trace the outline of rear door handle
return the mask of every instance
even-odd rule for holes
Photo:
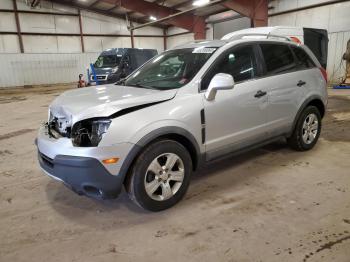
[[[254,97],[259,98],[264,96],[268,93],[267,92],[259,90],[260,91],[256,91],[258,92],[254,95]]]
[[[297,86],[301,87],[302,86],[306,84],[306,82],[301,80],[299,80],[299,83],[298,81]]]

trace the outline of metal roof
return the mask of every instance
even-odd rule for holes
[[[121,6],[119,0],[54,0],[50,0],[53,2],[88,10],[105,15],[107,15],[124,19],[128,16],[128,19],[134,22],[142,23],[146,23],[151,21],[149,16],[136,12],[133,10],[127,9]],[[193,4],[194,0],[193,1],[183,0],[144,0],[158,5],[167,7],[172,9],[176,12],[183,11],[194,7]],[[190,12],[194,15],[206,17],[212,15],[217,14],[229,10],[229,9],[219,4],[214,5],[201,7]],[[171,25],[166,21],[162,21],[154,25],[165,28]]]

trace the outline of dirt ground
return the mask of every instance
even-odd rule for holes
[[[282,142],[274,144],[238,157],[232,157],[212,164],[202,171],[194,175],[188,192],[184,200],[169,210],[158,213],[145,212],[134,205],[124,193],[116,200],[98,201],[77,195],[58,182],[44,175],[39,169],[34,142],[37,128],[47,117],[47,106],[66,87],[34,89],[0,92],[0,261],[46,261],[119,261],[322,261],[350,262],[350,91],[330,90],[329,110],[326,116],[320,141],[312,151],[302,153],[292,151]]]

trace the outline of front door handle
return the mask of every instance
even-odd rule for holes
[[[301,80],[299,80],[299,82],[297,84],[298,87],[300,87],[306,84],[306,82]]]
[[[257,91],[257,92],[254,96],[254,97],[259,98],[264,96],[268,93],[267,92],[261,90]]]

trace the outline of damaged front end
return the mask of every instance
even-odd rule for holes
[[[98,145],[101,140],[103,136],[107,131],[111,123],[111,119],[103,118],[101,119],[89,119],[77,122],[72,129],[71,136],[72,142],[74,146],[85,147],[94,147]]]
[[[67,117],[59,115],[55,116],[50,112],[49,115],[49,119],[47,123],[45,125],[47,129],[49,136],[55,138],[66,137],[70,137],[71,129],[71,125],[70,123],[71,121],[67,119]]]
[[[111,124],[111,120],[107,118],[96,119],[89,119],[80,121],[74,124],[73,127],[67,125],[68,121],[65,121],[64,118],[50,117],[50,120],[46,124],[47,129],[50,136],[57,139],[62,137],[71,138],[73,146],[82,147],[96,147],[99,143]]]

